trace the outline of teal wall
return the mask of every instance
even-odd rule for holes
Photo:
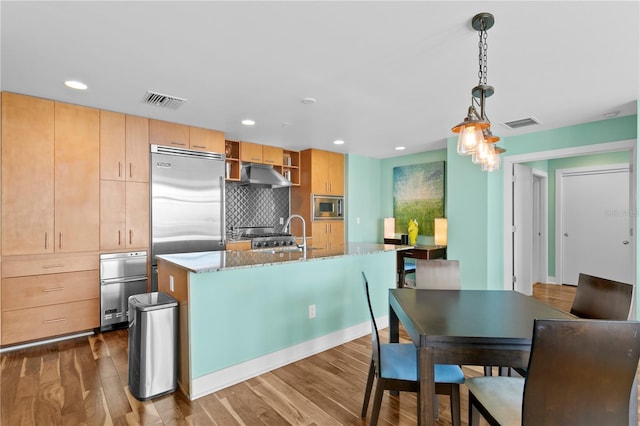
[[[455,149],[456,139],[450,137],[447,159],[447,188],[449,231],[448,256],[461,260],[461,277],[464,288],[478,288],[501,289],[504,281],[503,272],[504,264],[503,241],[503,169],[490,173],[481,172],[479,168],[471,163],[469,158],[458,156]],[[636,139],[638,123],[634,115],[552,130],[505,138],[499,144],[508,150],[505,155],[515,155],[624,140]]]
[[[393,217],[393,170],[395,167],[440,161],[446,161],[447,157],[447,149],[440,149],[442,150],[429,151],[421,153],[396,157],[380,160],[380,188],[381,202],[379,206],[379,220],[378,225],[379,233],[379,237],[377,241],[381,242],[383,238],[383,219],[386,217]],[[433,236],[428,236],[418,235],[417,244],[422,245],[426,245],[433,244]],[[445,218],[448,212],[446,194],[445,196]],[[445,179],[445,187],[448,183]],[[445,173],[446,171],[446,163],[445,165]]]
[[[192,379],[307,341],[365,322],[369,319],[361,274],[364,270],[369,280],[372,303],[376,316],[388,315],[388,289],[395,287],[395,251],[364,255],[357,255],[223,271],[199,274],[190,273],[190,328]],[[316,305],[316,318],[308,319],[308,307],[311,303]],[[227,327],[216,326],[213,334],[212,326],[222,324]]]
[[[346,187],[346,229],[347,241],[354,242],[383,242],[382,221],[378,216],[378,207],[381,203],[381,179],[380,160],[349,154],[346,158],[346,174],[347,178]]]

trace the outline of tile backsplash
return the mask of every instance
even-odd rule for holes
[[[225,186],[226,202],[225,212],[226,218],[226,228],[228,229],[234,226],[247,227],[247,226],[268,227],[272,227],[279,232],[282,226],[278,223],[280,218],[286,219],[289,215],[290,207],[290,188],[274,188],[246,185],[242,185],[227,182]]]

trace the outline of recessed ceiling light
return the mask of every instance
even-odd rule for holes
[[[394,148],[396,149],[394,150],[396,150],[400,151],[405,149],[405,147],[403,146],[398,146]]]
[[[64,82],[64,83],[67,87],[72,88],[78,90],[85,90],[89,87],[87,85],[79,81],[71,80],[69,80]]]
[[[251,126],[255,125],[255,121],[250,119],[245,119],[241,121],[242,124],[246,126]]]
[[[343,145],[345,143],[344,140],[335,140],[332,142],[336,145]]]
[[[317,102],[318,101],[314,98],[310,97],[306,97],[301,100],[301,102],[304,104],[313,104]]]

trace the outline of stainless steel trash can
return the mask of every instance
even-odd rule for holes
[[[177,383],[178,317],[178,301],[167,294],[158,292],[131,295],[128,300],[129,308],[129,329],[128,383],[131,392],[134,397],[142,401],[175,391]]]

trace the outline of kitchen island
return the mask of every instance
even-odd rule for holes
[[[258,251],[228,251],[189,253],[158,256],[158,289],[175,297],[180,303],[179,387],[191,400],[367,334],[370,328],[361,275],[364,270],[369,279],[373,307],[383,328],[388,322],[388,289],[395,287],[396,250],[409,247],[383,244],[349,243],[340,251],[308,250],[306,254],[298,252]]]

